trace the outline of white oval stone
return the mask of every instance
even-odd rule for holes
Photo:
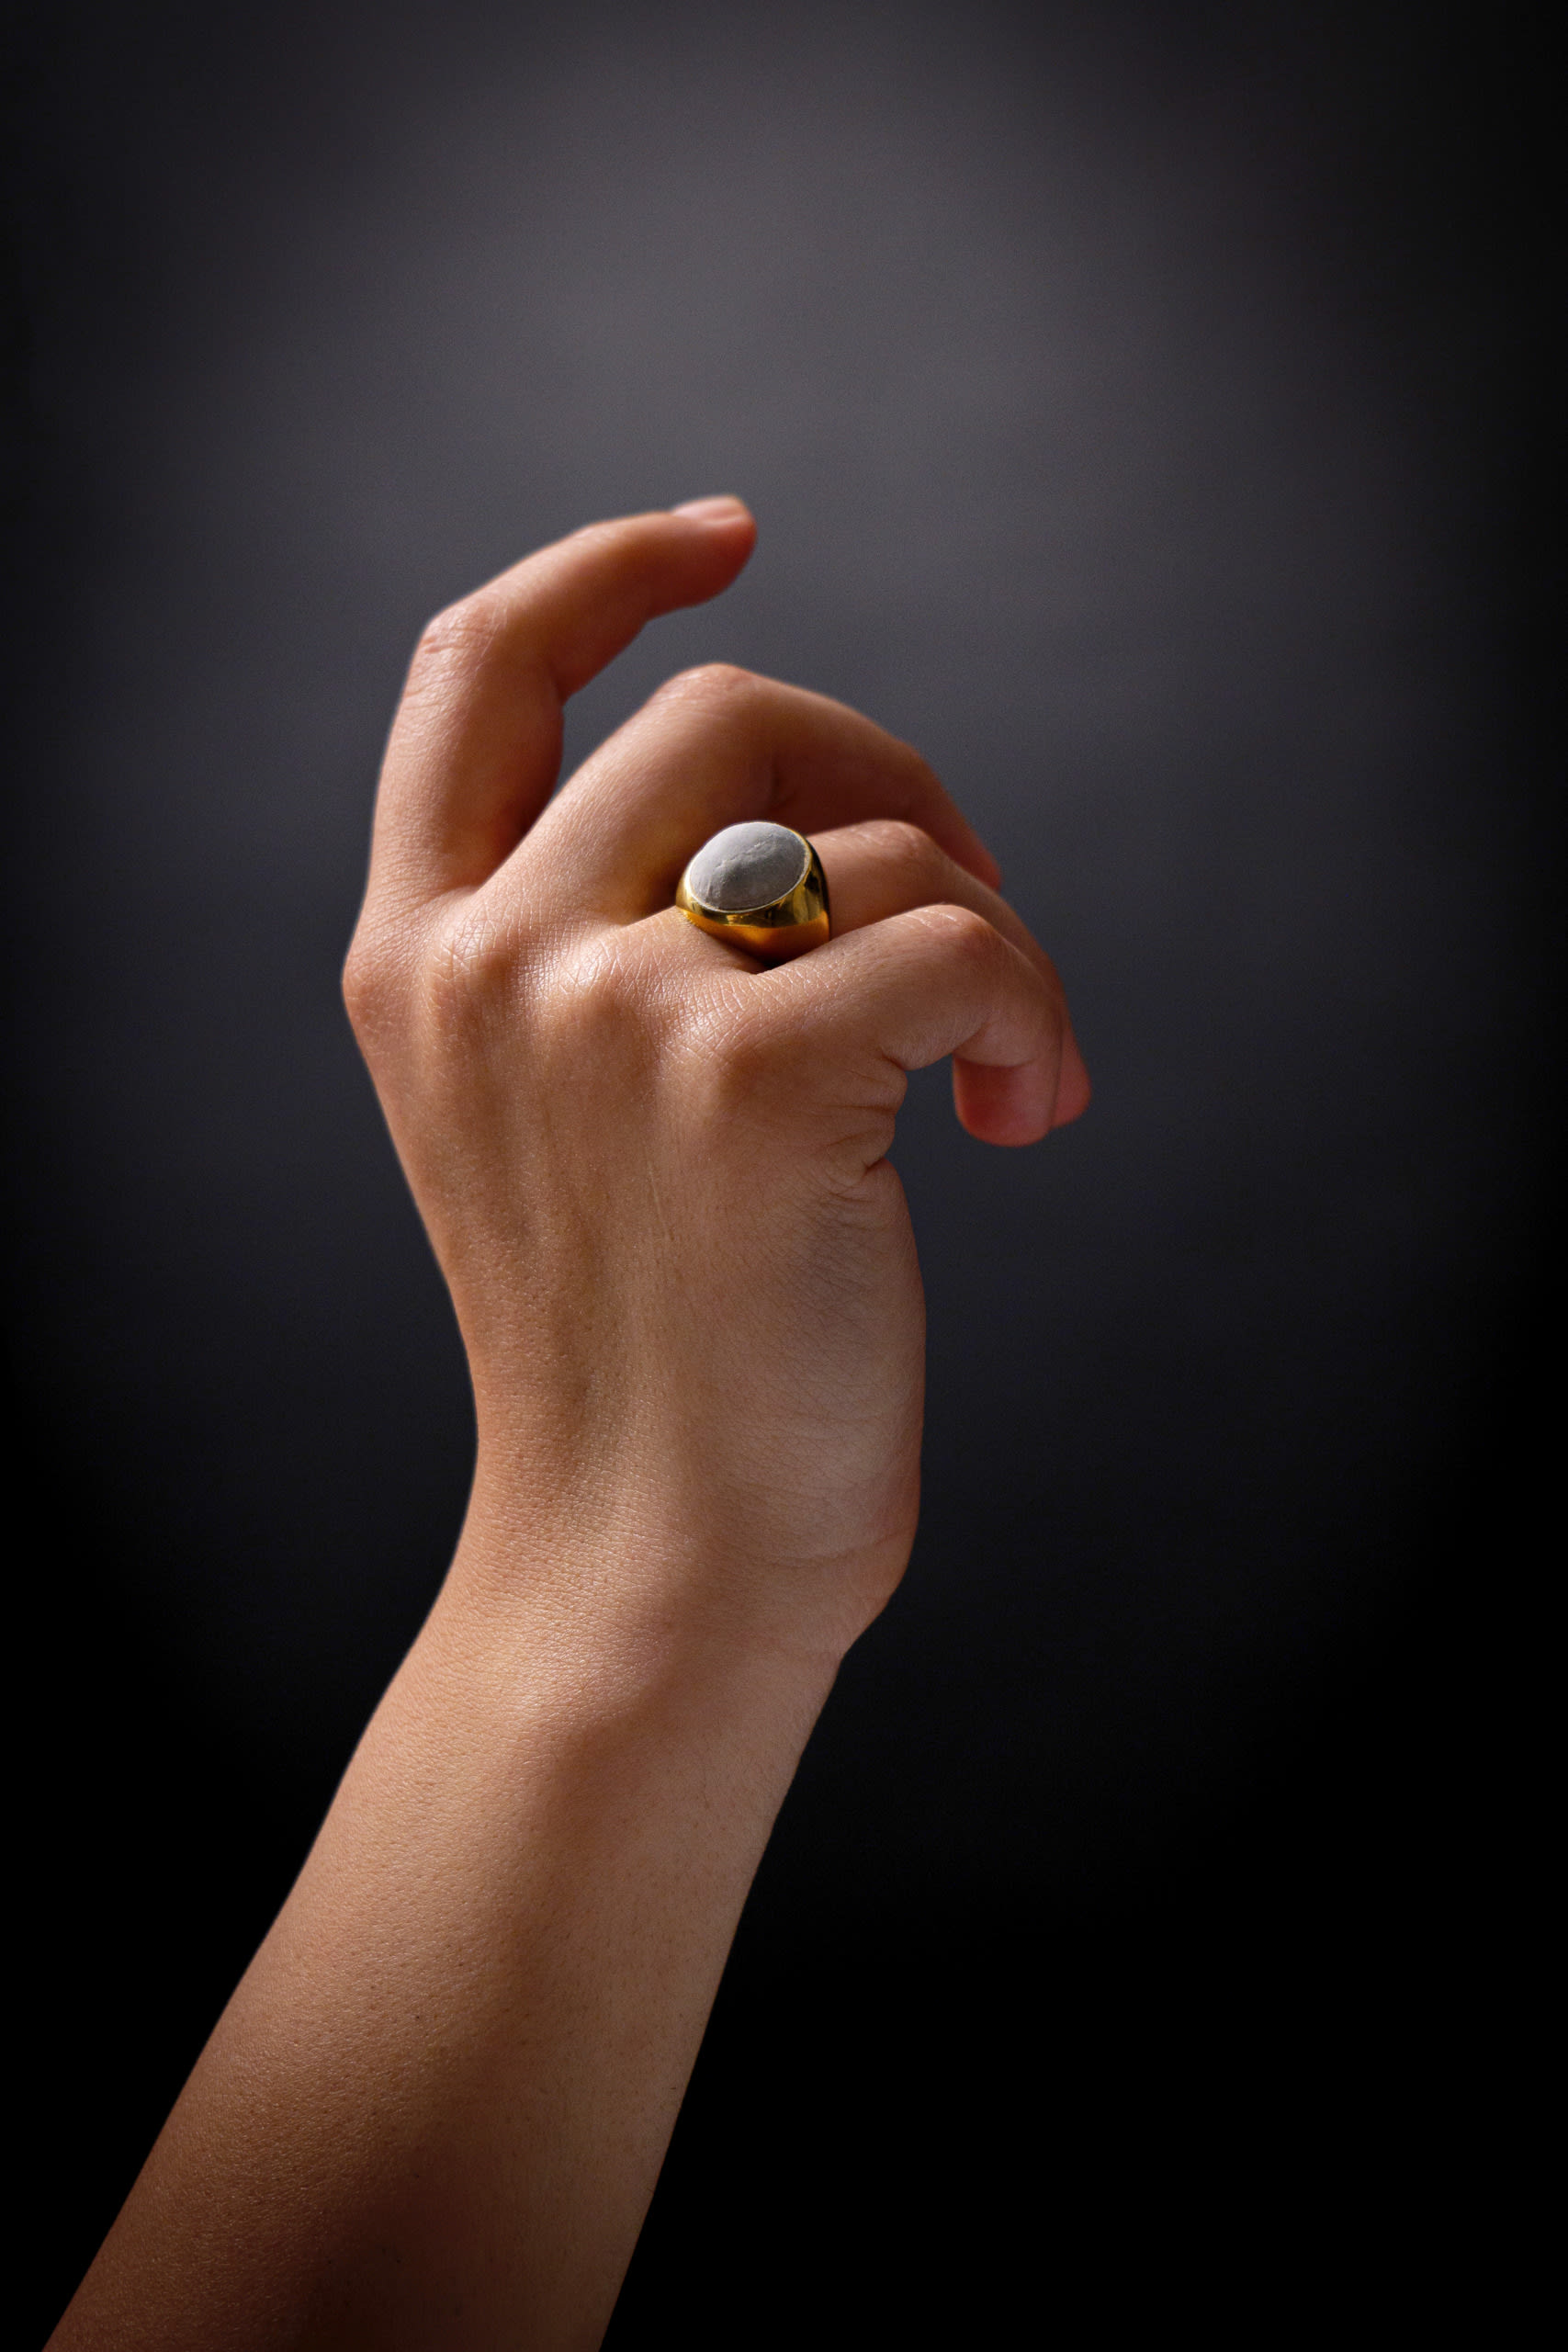
[[[755,820],[728,827],[711,837],[687,866],[687,887],[701,903],[722,912],[738,913],[764,907],[789,894],[803,878],[808,865],[808,852],[801,838],[784,827]]]

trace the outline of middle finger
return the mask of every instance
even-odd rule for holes
[[[824,696],[735,669],[717,666],[677,677],[585,763],[513,854],[510,880],[525,899],[547,899],[556,913],[598,914],[621,922],[632,922],[670,904],[679,875],[697,848],[717,830],[745,819],[766,818],[804,833],[874,817],[901,819],[938,842],[956,865],[989,883],[1000,877],[993,859],[922,758],[858,713]]]

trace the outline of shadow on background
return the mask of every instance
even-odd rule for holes
[[[1213,2303],[1238,2233],[1302,2294],[1380,2232],[1385,2271],[1412,2256],[1380,2182],[1466,2164],[1424,2036],[1446,2000],[1455,1912],[1495,1904],[1476,1722],[1511,1668],[1494,1604],[1528,1552],[1520,1497],[1540,1444],[1524,1332],[1541,1298],[1544,827],[1529,700],[1529,217],[1519,85],[1504,30],[1463,53],[1405,10],[875,8],[50,8],[21,34],[17,252],[26,301],[21,647],[31,717],[15,802],[21,1488],[40,1516],[25,1688],[41,1701],[19,1812],[30,1840],[36,2326],[73,2288],[301,1857],[366,1715],[430,1602],[462,1514],[471,1426],[456,1332],[337,1002],[381,737],[423,618],[530,547],[592,516],[734,489],[759,513],[760,553],[721,605],[663,622],[573,709],[574,758],[681,664],[719,656],[837,693],[921,746],[976,820],[1066,978],[1098,1095],[1088,1120],[1031,1154],[989,1154],[956,1130],[940,1072],[915,1083],[898,1139],[931,1300],[927,1510],[907,1587],[850,1659],[764,1862],[612,2341],[873,2340],[906,2306],[986,2341],[990,2293]]]

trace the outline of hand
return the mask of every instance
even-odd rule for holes
[[[1052,967],[998,897],[988,856],[917,755],[834,703],[726,669],[674,680],[553,799],[562,703],[657,613],[716,594],[750,551],[750,517],[728,500],[590,529],[534,558],[434,622],[418,652],[386,761],[367,900],[347,968],[347,999],[458,1312],[472,1366],[480,1441],[473,1502],[452,1576],[364,1736],[296,1887],[222,2018],[56,2340],[61,2346],[259,2352],[289,2344],[581,2347],[599,2341],[637,2236],[752,1873],[839,1659],[901,1575],[915,1524],[923,1348],[920,1286],[902,1192],[886,1157],[908,1069],[953,1053],[959,1116],[989,1140],[1027,1142],[1082,1109],[1088,1091]],[[720,826],[767,813],[813,833],[831,886],[836,937],[771,969],[689,924],[670,904],[683,863]]]
[[[998,1144],[1030,1143],[1084,1109],[1089,1088],[1053,966],[996,890],[996,865],[920,758],[856,714],[818,695],[718,666],[675,677],[551,799],[560,755],[562,704],[655,616],[727,587],[750,552],[755,529],[743,506],[728,499],[587,528],[529,560],[438,617],[417,650],[384,768],[368,894],[346,971],[346,997],[409,1178],[454,1297],[473,1372],[479,1439],[475,1514],[487,1534],[468,1554],[519,1561],[512,1575],[575,1579],[558,1599],[573,1623],[606,1610],[627,1630],[839,1656],[885,1602],[905,1566],[917,1517],[923,1345],[921,1287],[902,1188],[886,1157],[908,1070],[953,1054],[957,1114],[973,1134]],[[685,861],[720,826],[764,815],[812,836],[829,880],[835,932],[831,944],[773,968],[695,929],[671,904]],[[617,1564],[599,1590],[581,1589],[583,1553]],[[497,1523],[526,1529],[526,1544],[496,1542]]]

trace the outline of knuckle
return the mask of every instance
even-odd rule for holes
[[[913,888],[920,888],[946,872],[948,862],[929,833],[912,820],[888,818],[870,820],[864,829],[868,843],[879,862]]]
[[[363,1035],[372,1021],[380,994],[380,979],[376,957],[357,933],[351,944],[342,973],[342,993],[352,1028],[356,1035]]]
[[[342,994],[352,1029],[363,1044],[382,1027],[397,990],[400,960],[389,933],[363,916],[351,942],[342,973]]]
[[[419,1071],[439,1094],[470,1083],[474,1073],[488,1067],[510,1071],[509,1081],[543,1089],[546,1099],[581,1097],[585,1088],[622,1100],[637,1088],[692,1007],[670,1007],[631,935],[541,925],[535,908],[491,899],[482,892],[430,923],[362,921],[345,960],[342,986],[353,1029],[367,1057]]]
[[[480,900],[474,900],[453,916],[434,924],[410,951],[405,986],[400,991],[400,1027],[404,1046],[430,1076],[464,1067],[477,1055],[482,1059],[489,1044],[516,1011],[519,959],[510,926]]]
[[[1007,955],[1006,942],[987,917],[974,910],[955,904],[941,904],[919,910],[919,916],[944,952],[956,961],[983,970],[993,970]]]
[[[719,661],[698,665],[676,674],[665,683],[655,696],[655,701],[694,706],[704,711],[726,711],[753,700],[761,683],[753,673],[737,665]]]
[[[550,1092],[592,1093],[623,1104],[636,1101],[662,1057],[669,1023],[651,977],[620,942],[596,942],[581,951],[565,953],[540,977],[528,1000],[529,1053],[538,1077]]]
[[[428,1018],[439,1032],[487,1026],[500,1002],[510,1001],[514,989],[518,959],[511,928],[480,896],[473,899],[439,930],[422,967],[422,997]]]
[[[620,933],[609,938],[598,937],[562,956],[553,966],[539,998],[540,1013],[547,1025],[568,1036],[599,1043],[631,1024],[640,1027],[652,998],[649,977],[639,967],[635,948]]]
[[[697,1126],[717,1136],[728,1131],[739,1115],[755,1108],[760,1097],[774,1087],[780,1069],[789,1057],[773,1026],[722,999],[693,1010],[679,1028],[682,1091]]]
[[[626,538],[626,517],[596,520],[579,526],[556,544],[575,550],[600,548],[614,548]]]
[[[445,948],[439,977],[447,1021],[491,1036],[502,1031],[513,1039],[525,1038],[529,1059],[565,1087],[580,1088],[591,1075],[595,1084],[611,1069],[645,1051],[653,1012],[653,990],[634,947],[623,934],[550,933],[524,920],[469,916]]]
[[[723,1106],[749,1100],[776,1073],[784,1057],[774,1033],[763,1022],[740,1020],[728,1024],[720,1051],[714,1057]]]
[[[484,662],[495,641],[501,618],[494,597],[483,589],[443,609],[426,623],[416,643],[411,663],[407,693],[415,696],[437,687],[447,679],[470,677]]]

